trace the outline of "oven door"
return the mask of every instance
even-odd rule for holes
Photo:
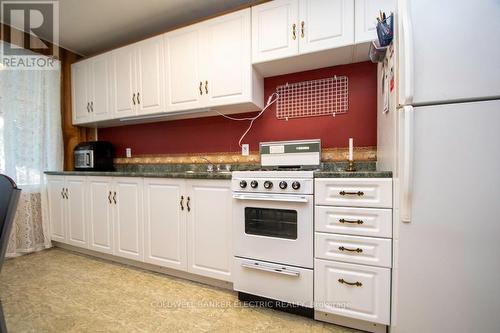
[[[243,193],[234,193],[234,210],[233,243],[235,256],[240,257],[307,268],[313,268],[313,195],[265,194]]]

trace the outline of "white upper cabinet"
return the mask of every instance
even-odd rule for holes
[[[299,24],[298,33],[300,37],[299,48],[299,53],[306,53],[324,50],[352,44],[354,41],[354,0],[299,0]]]
[[[204,85],[204,92],[208,97],[208,106],[214,106],[237,103],[242,100],[251,100],[252,71],[251,60],[251,46],[250,42],[251,36],[250,22],[251,10],[244,10],[216,18],[206,22],[203,27],[202,44],[207,51],[203,53],[202,62],[202,67],[206,75]]]
[[[299,48],[298,28],[297,24],[298,14],[298,0],[277,0],[252,7],[252,44],[253,62],[256,63],[282,58],[290,57],[298,54]]]
[[[354,0],[276,0],[259,5],[252,8],[252,35],[253,63],[259,63],[274,60],[350,45],[354,43]]]
[[[127,46],[113,51],[114,66],[113,95],[113,100],[114,114],[118,117],[123,117],[130,116],[135,114],[136,94],[134,87],[135,80],[134,47]]]
[[[255,111],[263,107],[263,79],[253,70],[251,62],[251,9],[245,9],[180,29],[165,34],[166,79],[167,111],[172,112],[195,110],[205,111],[210,108],[222,107],[228,105],[234,105],[230,112]]]
[[[165,92],[164,57],[163,36],[158,36],[140,42],[135,44],[136,54],[136,91],[137,114],[150,114],[165,111]]]
[[[91,120],[90,106],[90,100],[88,91],[89,87],[89,72],[88,65],[89,61],[81,61],[72,65],[71,69],[72,87],[72,112],[73,124],[76,124],[88,122]]]
[[[395,0],[355,0],[355,43],[369,42],[378,38],[376,31],[377,17],[379,17],[379,10],[384,11],[386,15],[390,15],[390,13],[395,11]]]
[[[166,90],[168,111],[176,111],[188,109],[195,109],[201,107],[201,99],[203,95],[203,84],[200,72],[200,59],[202,55],[200,48],[200,35],[201,31],[198,25],[194,25],[165,34],[166,74],[167,88]]]
[[[93,122],[109,118],[111,113],[110,102],[111,104],[110,98],[111,74],[111,55],[107,53],[94,57],[89,60],[89,83],[90,81],[89,89],[91,98],[90,99],[90,108]]]
[[[165,77],[164,72],[164,61],[162,36],[157,36],[113,51],[114,63],[114,88],[112,91],[114,112],[117,118],[121,118],[139,115],[143,115],[162,112],[165,111],[164,92],[164,81]]]

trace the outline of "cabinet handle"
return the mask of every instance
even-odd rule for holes
[[[190,212],[191,209],[190,204],[190,198],[188,195],[187,200],[187,204],[186,202],[188,212]]]
[[[65,190],[65,195],[66,199],[69,199],[69,194],[68,196],[69,193],[67,187]]]
[[[364,223],[363,220],[349,220],[342,218],[338,220],[340,221],[338,222],[343,223],[358,224],[362,224]]]
[[[354,252],[361,253],[364,251],[360,248],[352,249],[344,247],[345,246],[340,246],[338,249],[341,251],[345,251]]]
[[[353,286],[360,287],[362,286],[362,283],[358,281],[354,282],[350,282],[346,281],[345,280],[341,278],[342,279],[338,279],[338,282],[342,284],[345,284]]]
[[[137,96],[137,103],[140,104],[139,93],[138,91]]]
[[[132,102],[133,100],[133,105],[136,105],[135,98],[135,93],[133,93]]]
[[[296,40],[296,26],[295,22],[292,26],[292,36],[293,40]]]
[[[180,201],[181,210],[183,211],[184,210],[183,199],[184,201],[184,196],[181,196]]]
[[[110,191],[109,190],[108,198],[109,204],[112,204],[111,197],[112,192]]]
[[[205,91],[207,95],[208,93],[208,81],[205,81]]]
[[[301,21],[301,38],[304,38],[305,34],[304,35],[305,28],[304,30],[305,22],[303,21]]]
[[[64,188],[62,188],[61,191],[61,195],[63,199],[65,199],[64,192]]]
[[[355,192],[341,191],[338,193],[343,196],[349,195],[353,195],[362,196],[364,195],[364,192],[360,191]]]
[[[204,82],[200,81],[199,86],[199,92],[201,96],[203,93],[202,89],[203,85],[203,83]]]
[[[116,197],[116,192],[114,192],[113,197],[114,204],[117,204]]]
[[[90,104],[91,112],[94,112],[93,107],[93,101],[91,101]]]
[[[90,104],[88,101],[87,106],[87,110],[88,114],[90,111],[89,106],[90,108]]]

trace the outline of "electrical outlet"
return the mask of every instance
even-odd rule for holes
[[[249,154],[249,144],[242,144],[242,156],[248,156]]]
[[[126,148],[126,156],[127,158],[131,158],[132,154],[131,148]]]

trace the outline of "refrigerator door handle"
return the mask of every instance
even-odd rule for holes
[[[409,223],[411,222],[412,208],[413,177],[413,150],[414,152],[413,139],[414,111],[412,106],[405,106],[403,109],[404,114],[403,155],[403,165],[402,172],[403,176],[402,187],[402,194],[401,217],[402,222]]]
[[[401,0],[397,2],[400,9],[400,17],[399,19],[401,23],[399,26],[401,30],[400,35],[402,39],[400,54],[400,69],[404,76],[400,78],[400,98],[399,105],[408,105],[412,103],[413,99],[414,89],[413,74],[414,70],[413,55],[414,50],[411,17],[409,11],[409,0]]]

